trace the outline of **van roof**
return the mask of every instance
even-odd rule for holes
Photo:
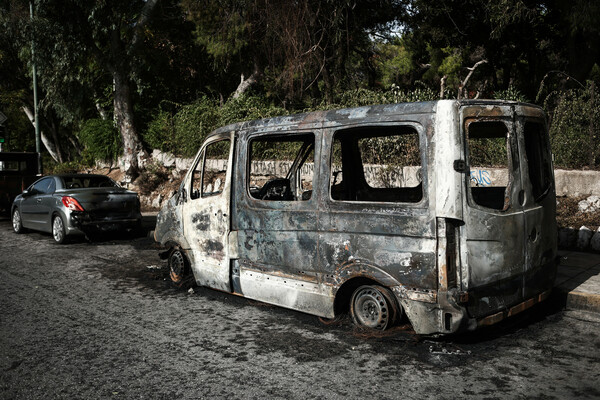
[[[515,101],[480,99],[466,99],[464,100],[443,100],[419,102],[372,105],[352,108],[336,109],[310,112],[235,123],[221,127],[212,132],[209,136],[221,134],[233,131],[251,130],[258,131],[269,129],[276,127],[280,128],[278,133],[283,133],[287,130],[294,130],[311,129],[349,125],[357,123],[382,122],[393,122],[401,115],[433,114],[439,102],[454,102],[457,106],[474,105],[518,105],[536,108],[542,110],[539,106]]]

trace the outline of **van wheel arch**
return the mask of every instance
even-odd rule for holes
[[[387,329],[400,321],[403,315],[403,309],[389,288],[374,280],[366,277],[356,277],[347,281],[340,287],[336,293],[334,303],[334,312],[336,316],[343,314],[350,314],[355,324],[360,328],[373,329]],[[389,323],[386,323],[383,328],[370,328],[366,326],[361,326],[354,314],[353,303],[356,293],[368,287],[372,291],[381,293],[383,300],[390,309]]]

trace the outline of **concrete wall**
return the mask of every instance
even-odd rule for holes
[[[555,174],[557,196],[582,197],[588,197],[592,195],[600,196],[600,171],[564,170],[556,169]],[[418,180],[419,168],[409,167],[394,169],[387,169],[383,171],[381,166],[367,165],[365,171],[368,179],[377,180],[384,176],[393,181],[395,185],[404,186],[413,186]],[[507,181],[506,170],[492,168],[484,170],[471,170],[472,185],[487,186],[496,184],[505,185]],[[173,167],[180,171],[188,170],[191,166],[194,159],[178,158],[170,154],[154,150],[152,154],[152,161],[169,168]],[[277,163],[270,161],[256,163],[255,167],[266,174],[279,174],[289,168],[289,163]],[[311,175],[313,168],[313,164],[306,164],[302,170],[302,174]],[[101,162],[97,166],[103,166]]]

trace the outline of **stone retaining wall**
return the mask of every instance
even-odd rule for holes
[[[600,171],[562,170],[556,168],[555,173],[556,188],[558,196],[578,197],[595,195],[600,197]],[[398,185],[406,185],[410,186],[417,181],[418,168],[414,167],[399,168],[382,171],[382,166],[369,165],[364,169],[368,179],[377,180],[385,173],[386,178]],[[484,170],[471,170],[471,178],[478,186],[486,186],[498,182],[506,184],[506,170],[502,169],[491,168]],[[169,168],[173,167],[180,171],[188,170],[191,166],[193,159],[175,157],[168,153],[164,153],[158,150],[154,150],[151,155],[154,162]],[[266,175],[278,173],[290,165],[281,162],[281,164],[270,161],[258,162],[256,167],[264,171]],[[302,168],[302,173],[308,175],[312,173],[313,164],[307,164]]]

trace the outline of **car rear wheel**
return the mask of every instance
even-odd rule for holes
[[[56,243],[61,244],[65,243],[67,238],[64,223],[61,216],[57,215],[53,217],[52,228],[52,234],[53,238]]]
[[[399,312],[398,306],[394,300],[393,295],[388,289],[378,285],[365,285],[357,288],[352,295],[350,309],[353,321],[358,327],[376,330],[384,330],[392,325],[396,322]]]
[[[20,212],[18,208],[15,208],[12,215],[12,221],[13,229],[15,233],[19,234],[24,232],[24,228],[23,228],[21,216]]]

